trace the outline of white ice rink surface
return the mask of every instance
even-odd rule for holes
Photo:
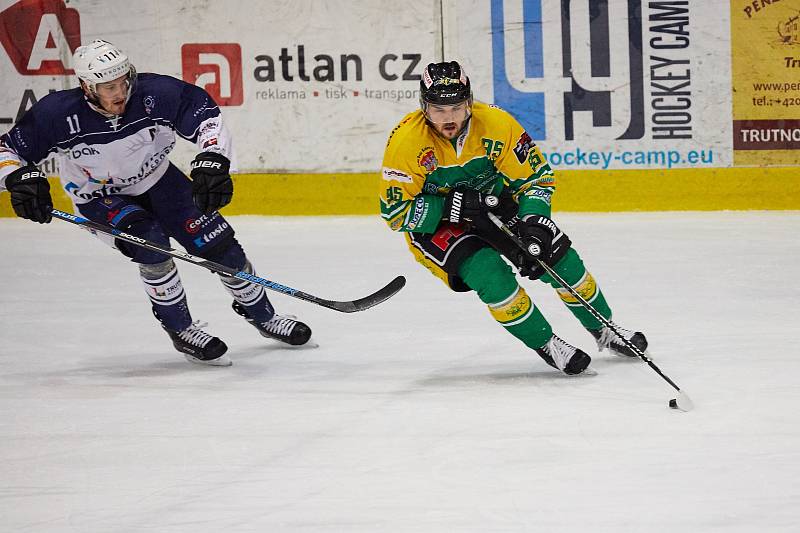
[[[401,236],[391,233],[377,217],[307,218],[231,217],[239,238],[262,276],[328,299],[349,299],[365,295],[402,273],[409,285],[392,299],[364,313],[343,314],[270,292],[280,312],[297,314],[312,326],[318,349],[288,349],[264,339],[230,309],[230,299],[214,276],[194,265],[179,263],[193,314],[228,343],[233,368],[211,368],[187,363],[153,320],[134,265],[74,226],[54,220],[48,227],[16,219],[0,219],[0,529],[5,532],[711,532],[800,532],[800,354],[797,349],[800,264],[800,212],[724,212],[720,213],[562,214],[556,217],[603,288],[621,325],[646,331],[655,363],[693,398],[697,410],[684,414],[667,408],[673,389],[645,364],[600,353],[547,285],[525,280],[525,286],[559,334],[592,354],[596,376],[571,378],[559,374],[497,325],[474,294],[453,294],[411,258]]]

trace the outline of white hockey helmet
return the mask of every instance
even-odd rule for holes
[[[97,39],[90,44],[78,47],[73,56],[73,68],[78,78],[86,83],[94,91],[95,84],[111,81],[127,74],[131,80],[135,77],[135,70],[131,64],[127,55],[116,46],[104,40]]]

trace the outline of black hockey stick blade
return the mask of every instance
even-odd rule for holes
[[[373,293],[369,295],[359,299],[351,301],[329,301],[327,307],[342,312],[349,313],[363,311],[381,303],[400,291],[406,285],[406,280],[404,276],[398,276],[385,286]]]
[[[248,272],[240,271],[206,259],[123,232],[117,229],[100,224],[76,215],[53,209],[51,212],[54,218],[80,226],[91,231],[107,234],[137,246],[162,253],[200,266],[218,274],[222,274],[260,285],[268,289],[338,311],[348,313],[366,310],[386,300],[402,289],[406,282],[404,276],[398,276],[387,285],[375,292],[365,297],[351,301],[336,301],[323,299],[277,282],[257,276]]]

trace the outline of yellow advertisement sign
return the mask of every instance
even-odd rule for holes
[[[734,165],[797,165],[800,160],[800,3],[787,0],[731,0],[731,54],[732,60],[734,159]]]

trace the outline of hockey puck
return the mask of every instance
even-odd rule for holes
[[[675,399],[671,399],[669,402],[669,407],[673,409],[678,409],[677,400]]]

